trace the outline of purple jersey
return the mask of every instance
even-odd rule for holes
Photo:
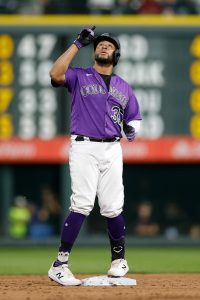
[[[87,68],[75,68],[69,67],[65,75],[65,87],[67,87],[72,99],[71,108],[71,134],[77,134],[90,137],[99,138],[104,138],[121,137],[121,125],[123,120],[127,123],[133,120],[140,120],[141,117],[137,100],[131,88],[121,77],[114,75],[111,78],[109,92],[104,81],[101,76],[97,73],[95,69],[91,67]]]

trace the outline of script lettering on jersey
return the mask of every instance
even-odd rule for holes
[[[91,84],[89,85],[81,86],[80,92],[83,97],[85,97],[89,95],[100,94],[105,94],[106,92],[106,91],[101,85],[95,84]]]
[[[118,123],[116,124],[120,125],[122,124],[123,116],[123,111],[120,107],[116,106],[113,106],[111,110],[113,113],[111,116],[112,119],[114,123]]]
[[[127,104],[128,100],[120,91],[119,91],[114,87],[112,86],[110,86],[109,90],[109,94],[113,96],[114,98],[118,100],[121,105],[124,110]]]

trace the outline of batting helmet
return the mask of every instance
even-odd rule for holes
[[[117,65],[119,59],[121,54],[120,51],[120,43],[118,38],[110,33],[104,33],[100,35],[95,38],[94,43],[94,50],[95,50],[99,42],[104,41],[108,41],[114,44],[116,48],[115,53],[114,51],[113,62],[113,66]]]

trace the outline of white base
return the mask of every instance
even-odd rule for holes
[[[109,277],[105,275],[103,276],[98,276],[82,279],[82,285],[85,286],[119,286],[121,285],[126,286],[130,286],[137,285],[136,281],[137,280],[123,277],[116,278],[112,277]]]

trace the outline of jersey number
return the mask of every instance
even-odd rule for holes
[[[118,123],[116,124],[121,125],[122,123],[123,117],[123,113],[122,109],[119,109],[121,108],[117,106],[113,106],[111,110],[113,113],[111,116],[112,119],[114,123]]]

